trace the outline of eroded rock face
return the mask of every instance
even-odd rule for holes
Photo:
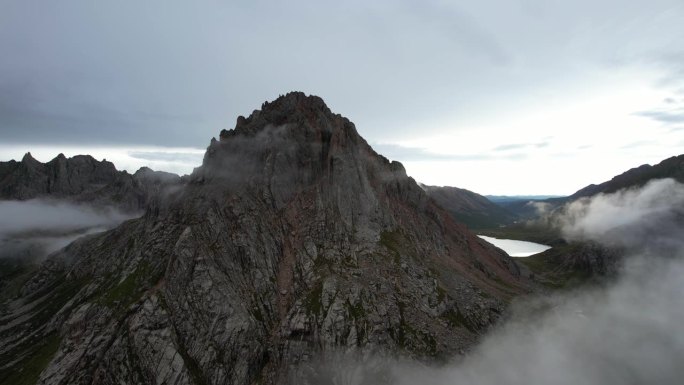
[[[117,171],[113,164],[105,160],[99,161],[88,155],[78,155],[67,159],[62,153],[47,163],[40,162],[27,153],[21,161],[0,162],[0,200],[25,200],[41,198],[116,207],[129,212],[144,210],[161,194],[167,190],[181,184],[181,178],[174,174],[155,171],[148,168],[142,168],[132,175],[124,171]]]
[[[223,132],[208,148],[203,163],[181,188],[149,208],[144,217],[132,220],[111,231],[79,240],[50,259],[24,287],[20,298],[4,305],[0,323],[1,351],[4,377],[41,352],[50,357],[39,377],[42,384],[76,383],[279,384],[297,377],[304,366],[330,351],[375,352],[424,358],[449,356],[469,347],[503,312],[508,299],[526,290],[527,283],[508,256],[484,242],[458,224],[426,195],[398,162],[391,162],[374,152],[347,119],[331,113],[320,98],[292,92],[264,105],[247,118],[239,118],[235,129]],[[47,336],[58,343],[31,345],[31,341]],[[54,315],[46,313],[47,302]]]

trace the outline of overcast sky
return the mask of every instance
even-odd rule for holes
[[[629,168],[684,153],[684,2],[680,0],[513,0],[457,2],[451,1],[128,1],[62,1],[0,0],[0,161],[20,157],[27,150],[43,162],[59,154],[90,153],[133,171],[140,166],[185,173],[198,165],[209,140],[224,128],[233,128],[237,115],[247,115],[264,102],[294,89],[321,96],[334,111],[350,118],[360,132],[380,153],[404,163],[410,175],[427,184],[452,185],[487,194],[569,194],[590,183],[598,183]]]

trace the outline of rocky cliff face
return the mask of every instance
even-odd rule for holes
[[[99,161],[88,155],[79,155],[67,159],[62,153],[48,163],[41,163],[27,153],[21,161],[0,162],[0,199],[9,200],[27,200],[37,198],[45,198],[102,205],[114,206],[127,211],[135,211],[144,210],[163,189],[180,184],[180,177],[169,173],[152,171],[148,168],[142,168],[132,175],[124,171],[117,171],[113,164],[105,160]]]
[[[114,230],[80,239],[55,255],[23,286],[20,297],[4,304],[0,318],[0,379],[7,381],[39,380],[40,384],[84,383],[264,384],[305,383],[304,368],[319,357],[338,352],[394,354],[423,358],[448,356],[468,347],[502,314],[510,298],[527,290],[527,283],[509,257],[472,234],[433,202],[397,162],[391,162],[374,152],[348,120],[331,112],[319,97],[290,93],[262,106],[210,144],[202,166],[191,175],[184,187],[152,205],[143,217],[126,222]]]

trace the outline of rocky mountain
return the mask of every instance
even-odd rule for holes
[[[180,184],[180,177],[174,174],[153,171],[148,168],[142,168],[132,175],[124,171],[118,171],[112,163],[105,160],[99,161],[88,155],[79,155],[67,159],[62,153],[47,163],[38,162],[28,152],[21,161],[0,162],[0,200],[26,200],[38,198],[45,198],[103,205],[112,205],[127,211],[143,211],[164,187]]]
[[[646,164],[629,170],[621,174],[614,177],[610,180],[597,185],[592,184],[581,189],[566,199],[570,201],[583,197],[592,196],[601,193],[612,193],[622,189],[642,186],[652,179],[672,178],[680,182],[684,182],[684,155],[669,157],[656,165],[650,165]]]
[[[470,347],[504,312],[509,299],[528,290],[528,281],[507,255],[475,236],[443,210],[406,173],[402,165],[377,154],[358,134],[352,122],[330,111],[321,98],[294,92],[266,104],[246,118],[240,116],[234,129],[221,131],[220,139],[211,141],[202,163],[183,187],[152,203],[141,218],[130,220],[110,231],[81,238],[51,257],[22,285],[18,296],[4,303],[0,311],[0,382],[54,384],[264,384],[311,383],[317,360],[338,353],[406,355],[418,358],[448,357]]]
[[[459,221],[472,229],[494,228],[514,222],[517,216],[483,196],[468,190],[459,188],[446,186],[442,187],[421,185],[430,197],[434,199],[437,203],[451,213],[457,221]]]

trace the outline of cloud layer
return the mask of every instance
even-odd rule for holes
[[[91,233],[105,230],[114,227],[132,216],[111,208],[97,208],[65,202],[44,200],[32,200],[28,201],[0,201],[0,257],[39,259],[65,246],[79,237]]]
[[[626,247],[632,250],[638,248],[673,245],[679,247],[684,223],[684,185],[672,179],[653,180],[642,188],[622,190],[612,194],[602,194],[589,198],[583,198],[566,205],[562,210],[562,215],[555,217],[556,225],[560,227],[565,237],[571,240],[590,240],[600,242],[610,246]]]

